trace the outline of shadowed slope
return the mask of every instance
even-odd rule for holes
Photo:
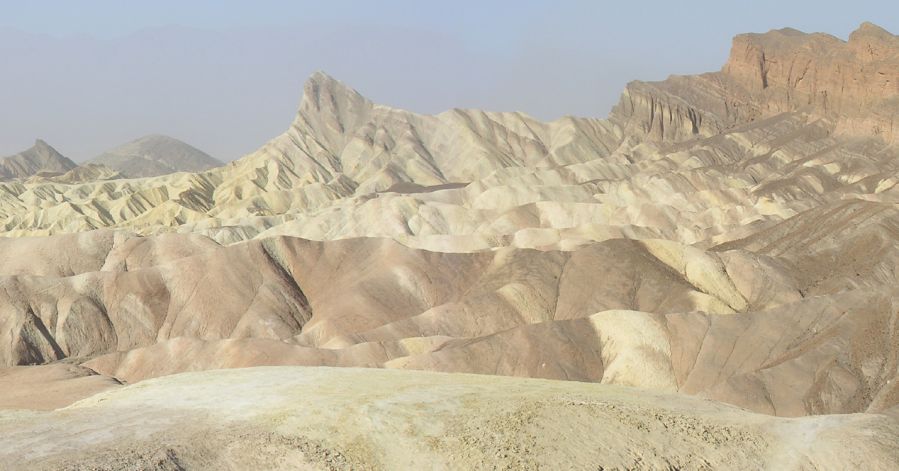
[[[202,236],[170,234],[145,238],[124,233],[96,232],[73,236],[8,240],[0,256],[40,243],[65,251],[66,244],[94,245],[93,257],[71,261],[61,273],[41,264],[9,265],[4,283],[6,346],[0,354],[7,365],[42,363],[68,357],[83,358],[92,370],[130,382],[181,371],[259,365],[376,366],[597,381],[700,394],[765,412],[784,415],[879,410],[896,405],[896,330],[891,283],[874,278],[831,294],[802,298],[799,272],[783,260],[740,250],[708,252],[667,241],[609,240],[566,252],[511,249],[469,254],[445,254],[412,249],[384,238],[321,242],[282,237],[222,246]]]

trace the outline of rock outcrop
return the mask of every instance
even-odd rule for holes
[[[735,37],[729,58],[720,72],[684,77],[672,77],[665,81],[652,83],[634,82],[628,86],[613,114],[613,119],[623,123],[624,127],[655,141],[677,141],[713,135],[731,127],[783,113],[802,113],[827,120],[836,135],[858,138],[875,138],[887,144],[896,144],[899,132],[899,38],[872,23],[864,23],[844,41],[823,33],[808,34],[788,28],[761,34],[743,34]]]
[[[815,113],[835,121],[837,134],[861,137],[878,137],[891,144],[899,137],[899,123],[894,122],[899,114],[899,38],[870,23],[865,23],[850,35],[847,43],[824,33],[809,35],[790,29],[775,31],[763,35],[753,34],[741,35],[735,38],[731,55],[722,73],[745,90],[748,96],[743,99],[754,104],[763,115],[789,111],[810,107]]]

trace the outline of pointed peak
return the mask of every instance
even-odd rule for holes
[[[304,102],[310,100],[318,101],[324,96],[350,99],[354,101],[362,100],[367,101],[358,91],[322,71],[315,71],[307,80],[304,86]]]
[[[35,139],[34,146],[17,154],[0,159],[0,175],[4,178],[25,178],[43,173],[54,174],[63,173],[77,166],[74,162],[64,156],[42,139]]]
[[[331,82],[335,82],[339,83],[339,81],[330,75],[325,72],[321,70],[316,70],[318,71],[313,72],[307,80],[307,82],[324,83]]]
[[[324,72],[318,71],[311,75],[304,85],[303,97],[300,106],[299,113],[308,117],[323,114],[337,117],[341,121],[346,121],[353,115],[357,115],[374,105],[354,89],[335,79]]]
[[[899,57],[899,36],[894,35],[888,31],[870,22],[866,22],[861,24],[857,30],[850,34],[848,43],[850,47],[859,53],[864,60],[883,60],[889,57]]]
[[[850,35],[850,37],[859,35],[864,36],[890,37],[890,38],[895,36],[888,31],[881,27],[873,23],[865,21]]]
[[[311,75],[305,84],[302,98],[294,125],[302,128],[312,134],[332,152],[337,155],[356,128],[364,122],[375,105],[353,89],[323,72],[319,71]]]
[[[899,36],[894,35],[881,27],[869,22],[864,22],[853,32],[849,35],[849,43],[853,44],[862,43],[872,43],[896,46],[899,42]]]
[[[61,153],[60,153],[53,147],[43,140],[38,138],[35,141],[34,145],[28,150],[37,152],[41,154],[58,156],[62,157]]]

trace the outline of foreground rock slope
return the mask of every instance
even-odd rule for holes
[[[864,462],[867,469],[890,469],[899,453],[899,427],[895,418],[878,413],[786,419],[760,415],[700,399],[582,383],[413,372],[316,368],[253,368],[171,376],[97,395],[60,410],[47,413],[0,413],[0,462],[17,464],[17,469],[331,469],[541,469],[545,468],[588,469],[847,469]]]

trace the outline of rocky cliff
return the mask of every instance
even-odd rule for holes
[[[763,34],[746,34],[735,37],[729,60],[721,73],[738,86],[737,93],[743,92],[763,114],[769,114],[810,108],[814,114],[833,120],[838,134],[866,137],[879,137],[888,142],[894,142],[899,131],[899,123],[894,122],[899,110],[899,38],[870,23],[864,23],[844,41],[825,34],[806,34],[788,28]]]
[[[788,28],[761,34],[742,34],[734,38],[730,56],[720,72],[685,77],[675,76],[661,82],[634,82],[629,84],[612,115],[614,120],[654,141],[676,141],[718,133],[722,130],[781,113],[797,112],[806,114],[812,119],[825,119],[836,135],[858,138],[876,138],[887,143],[896,143],[899,132],[899,38],[872,23],[864,23],[844,41],[831,35],[819,33],[809,34]]]

